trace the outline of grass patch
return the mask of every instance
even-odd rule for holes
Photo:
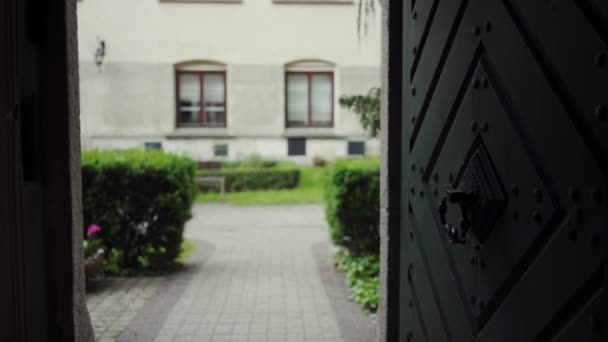
[[[176,261],[179,264],[183,264],[187,261],[194,251],[195,249],[195,245],[189,241],[185,240],[183,240],[180,246],[180,253]]]
[[[300,171],[300,181],[299,186],[293,189],[249,191],[226,193],[225,198],[226,202],[230,204],[239,206],[258,205],[285,205],[308,204],[320,204],[324,203],[323,183],[323,179],[325,172],[325,168],[302,168]],[[216,193],[206,193],[197,195],[196,201],[200,203],[220,202],[220,194]]]

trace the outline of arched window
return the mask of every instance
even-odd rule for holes
[[[307,60],[288,63],[285,68],[286,94],[285,98],[286,106],[286,127],[333,127],[334,105],[334,64],[328,62],[315,60]]]
[[[207,61],[193,61],[180,63],[175,65],[176,89],[176,125],[179,127],[226,127],[227,120],[227,101],[226,68],[225,64],[217,62]]]

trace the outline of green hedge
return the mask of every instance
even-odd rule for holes
[[[379,163],[378,159],[363,159],[352,161],[338,161],[331,164],[327,174],[325,189],[326,205],[326,217],[330,227],[331,238],[335,244],[345,247],[354,255],[377,254],[379,250],[379,182],[380,178]]]
[[[154,272],[166,270],[173,267],[180,251],[184,226],[191,216],[191,209],[196,193],[196,163],[189,159],[156,151],[89,151],[82,154],[82,177],[84,220],[85,227],[95,223],[102,228],[100,235],[106,248],[106,260],[123,272],[149,270]]]
[[[257,155],[253,155],[240,160],[230,161],[223,161],[219,162],[222,168],[229,169],[239,168],[244,169],[258,169],[262,168],[266,169],[271,168],[297,168],[297,164],[293,162],[289,161],[281,161],[269,159],[264,159]]]
[[[224,177],[225,183],[226,191],[231,192],[235,192],[252,190],[273,189],[290,189],[298,186],[300,179],[300,171],[295,168],[240,168],[229,168],[217,170],[199,170],[199,176],[215,176]]]

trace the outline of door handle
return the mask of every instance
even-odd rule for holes
[[[466,236],[471,226],[471,214],[470,212],[475,202],[477,197],[474,193],[457,190],[453,191],[448,190],[439,203],[438,210],[441,223],[450,243],[453,244],[466,244]],[[461,212],[461,220],[457,226],[447,222],[446,216],[448,209],[448,204],[458,204]]]

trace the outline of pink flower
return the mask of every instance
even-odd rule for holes
[[[93,224],[87,228],[87,231],[88,235],[93,235],[100,231],[101,231],[101,227],[100,227],[97,225]]]

